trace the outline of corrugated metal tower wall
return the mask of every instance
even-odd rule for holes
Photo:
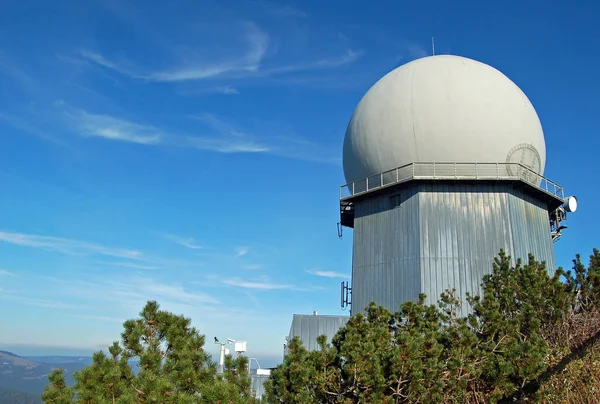
[[[491,272],[494,259],[502,248],[515,259],[520,258],[526,261],[532,252],[537,260],[546,261],[549,272],[556,270],[551,237],[547,204],[508,183],[458,183],[428,182],[395,188],[355,201],[352,283],[352,314],[360,312],[372,301],[396,312],[404,301],[417,299],[420,292],[427,294],[427,303],[435,303],[444,290],[455,288],[463,302],[463,315],[467,313],[466,293],[479,294],[482,277]]]

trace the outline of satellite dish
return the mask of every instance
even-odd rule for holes
[[[569,212],[574,212],[577,210],[578,204],[577,198],[574,196],[570,196],[566,198],[565,197],[565,201],[564,206],[566,211]]]

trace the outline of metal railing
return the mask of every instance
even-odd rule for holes
[[[340,186],[340,200],[371,192],[386,187],[413,180],[515,180],[525,182],[553,196],[564,199],[564,191],[561,186],[540,175],[526,166],[519,163],[412,163]]]

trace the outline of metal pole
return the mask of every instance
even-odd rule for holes
[[[224,372],[224,368],[225,348],[225,343],[220,343],[219,366],[218,364],[217,373],[218,374],[223,374]]]

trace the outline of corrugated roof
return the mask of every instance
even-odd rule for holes
[[[333,315],[308,315],[294,314],[289,336],[289,340],[296,336],[300,338],[305,348],[311,351],[318,349],[317,341],[317,337],[321,335],[325,335],[329,343],[340,328],[347,323],[349,316]]]

